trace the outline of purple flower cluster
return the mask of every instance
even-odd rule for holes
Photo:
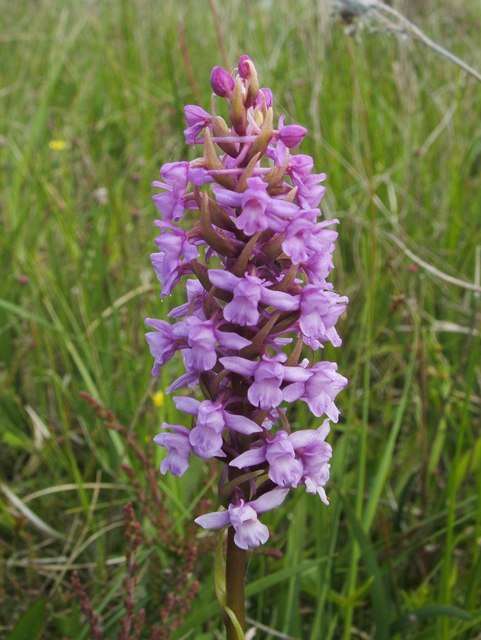
[[[302,485],[328,505],[325,487],[329,477],[331,447],[326,441],[330,423],[340,419],[335,397],[348,384],[333,362],[300,357],[304,348],[311,354],[329,343],[336,347],[342,343],[335,325],[347,306],[347,297],[338,295],[327,279],[333,267],[337,219],[324,220],[319,206],[325,191],[325,174],[315,174],[312,157],[290,151],[300,144],[308,131],[298,124],[285,125],[283,116],[274,128],[272,91],[259,87],[256,69],[248,55],[240,58],[235,74],[216,66],[211,75],[212,91],[227,102],[228,120],[195,105],[185,106],[185,142],[202,150],[202,155],[191,161],[167,163],[160,169],[161,180],[153,183],[159,192],[152,198],[162,217],[155,222],[160,231],[151,260],[165,296],[180,282],[186,291],[186,302],[169,312],[171,322],[148,318],[146,338],[154,360],[153,375],[180,350],[185,372],[170,385],[169,392],[185,389],[187,394],[174,397],[177,409],[192,417],[191,427],[164,424],[154,441],[167,451],[160,470],[180,476],[187,470],[191,455],[224,462],[220,493],[227,498],[225,509],[198,517],[196,523],[205,528],[234,527],[237,547],[249,550],[267,541],[270,532],[257,516],[281,504],[290,489]],[[314,416],[326,418],[319,429],[291,430],[286,406],[298,400],[305,402]],[[197,388],[205,399],[195,399]]]

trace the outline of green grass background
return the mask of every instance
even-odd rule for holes
[[[152,391],[164,388],[178,372],[174,364],[154,386],[150,377],[150,359],[143,338],[143,316],[162,317],[177,300],[160,301],[148,259],[155,235],[150,185],[162,163],[184,157],[182,104],[196,102],[209,107],[209,68],[222,61],[222,46],[231,65],[246,51],[255,59],[262,83],[273,88],[278,110],[311,130],[302,150],[314,155],[317,167],[329,175],[326,211],[341,220],[334,284],[352,300],[341,326],[344,347],[327,351],[351,382],[339,399],[344,419],[330,435],[335,449],[329,509],[300,489],[278,513],[269,515],[273,546],[284,551],[280,559],[257,554],[250,560],[248,616],[263,625],[255,638],[332,639],[376,638],[471,639],[481,628],[481,442],[480,295],[441,278],[432,268],[470,283],[481,276],[481,85],[432,51],[384,28],[351,30],[328,17],[324,0],[217,2],[219,35],[208,0],[0,1],[0,168],[1,194],[0,369],[1,509],[0,635],[6,637],[23,612],[43,598],[38,632],[16,637],[84,638],[88,635],[67,581],[72,564],[84,565],[82,577],[97,609],[103,609],[108,637],[116,637],[115,619],[120,615],[123,565],[109,562],[125,553],[119,533],[122,505],[135,495],[120,465],[130,459],[129,446],[106,431],[78,393],[88,391],[131,428],[138,442],[148,446],[162,419],[176,419],[170,399],[159,409],[152,403]],[[477,0],[433,2],[396,3],[430,35],[480,69],[481,8]],[[176,638],[222,638],[222,619],[213,593],[210,557],[197,565],[202,588]],[[211,471],[198,464],[186,478],[163,481],[162,487],[178,536],[205,491]],[[138,599],[153,620],[161,604],[141,582]],[[320,423],[299,405],[294,422],[304,428]],[[63,536],[57,539],[34,525],[35,515]],[[50,149],[52,139],[68,143],[64,151]],[[429,265],[421,267],[406,249]]]

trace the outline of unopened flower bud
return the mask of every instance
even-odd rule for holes
[[[238,71],[241,78],[246,79],[250,78],[251,73],[252,61],[248,55],[245,54],[240,56],[238,64]]]
[[[247,90],[246,101],[246,106],[248,107],[253,105],[256,101],[259,89],[259,83],[256,69],[252,61],[248,55],[243,55],[239,58],[238,67],[238,73],[241,78],[246,81]]]
[[[281,128],[278,135],[279,139],[289,148],[293,148],[297,146],[301,143],[308,130],[300,125],[292,124],[294,125],[288,125]]]
[[[234,90],[235,84],[234,78],[232,76],[227,70],[220,66],[216,66],[212,69],[211,76],[211,85],[215,94],[221,97],[229,98]]]

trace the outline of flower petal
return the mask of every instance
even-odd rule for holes
[[[315,429],[305,429],[294,432],[289,435],[289,440],[294,448],[297,449],[304,447],[320,439],[318,431]]]
[[[328,420],[325,420],[319,428],[317,429],[319,436],[320,439],[325,440],[330,431],[330,425]]]
[[[269,530],[265,525],[257,520],[248,520],[236,528],[234,538],[235,545],[244,550],[254,549],[267,541],[269,537]]]
[[[281,505],[285,499],[290,489],[274,489],[264,494],[255,500],[248,503],[258,513],[262,513],[273,509]]]
[[[257,432],[261,432],[262,428],[255,422],[244,416],[232,414],[224,411],[225,422],[227,427],[233,430],[248,435]]]
[[[288,402],[293,402],[297,400],[302,396],[304,392],[305,386],[302,382],[295,382],[285,387],[282,391],[283,395],[283,399]]]
[[[171,393],[185,386],[187,386],[195,382],[198,378],[198,374],[190,372],[182,375],[173,382],[167,389],[167,393]]]
[[[224,367],[230,371],[234,372],[246,377],[251,377],[254,373],[258,363],[241,357],[235,356],[229,356],[218,359]]]
[[[233,274],[227,271],[220,269],[208,269],[208,275],[209,279],[212,284],[217,287],[228,291],[232,291],[241,279]]]
[[[228,525],[229,523],[229,516],[228,511],[219,511],[217,512],[211,512],[200,516],[195,519],[195,523],[205,529],[218,529]]]
[[[230,466],[232,466],[241,469],[250,466],[255,466],[265,461],[266,446],[262,446],[255,448],[251,449],[241,454],[234,459],[230,462]]]
[[[299,308],[299,297],[290,295],[290,294],[280,291],[272,290],[265,287],[262,287],[261,299],[264,304],[271,305],[280,310],[285,311],[291,311]]]
[[[193,398],[188,397],[184,396],[177,396],[173,398],[173,400],[175,405],[177,409],[186,413],[193,415],[197,414],[200,403],[200,401]]]
[[[312,372],[305,368],[300,366],[286,366],[284,369],[284,380],[291,382],[303,382],[307,380],[312,376]]]
[[[213,191],[215,195],[217,203],[222,206],[236,207],[240,206],[242,199],[242,194],[225,188],[218,185],[213,185]]]
[[[279,406],[283,399],[283,394],[278,385],[278,381],[274,379],[275,380],[260,380],[259,382],[255,382],[248,388],[248,401],[254,406],[260,407],[262,409],[270,409]]]
[[[239,350],[249,345],[250,345],[251,341],[233,332],[226,332],[218,330],[216,332],[216,336],[221,346],[230,349]]]

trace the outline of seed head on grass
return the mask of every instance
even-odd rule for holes
[[[153,376],[180,351],[186,371],[170,385],[168,392],[187,391],[173,398],[177,408],[191,418],[190,429],[183,424],[164,424],[154,441],[168,452],[161,465],[161,473],[185,474],[193,454],[205,460],[215,458],[224,466],[220,494],[227,497],[225,509],[203,515],[195,520],[202,527],[212,529],[233,526],[236,546],[248,550],[266,542],[270,533],[258,516],[282,504],[290,489],[302,486],[328,504],[325,487],[329,477],[330,446],[326,441],[330,421],[337,422],[340,414],[334,400],[347,383],[334,362],[302,357],[303,348],[311,353],[330,343],[337,348],[342,343],[335,324],[346,308],[347,298],[336,293],[327,279],[332,271],[338,219],[325,220],[319,207],[325,192],[325,173],[315,173],[312,157],[295,151],[308,132],[299,124],[286,124],[282,115],[275,127],[272,91],[260,87],[253,60],[243,54],[234,74],[218,66],[210,73],[213,94],[227,103],[228,120],[195,104],[185,106],[185,141],[201,151],[196,160],[164,163],[160,171],[161,180],[153,183],[158,192],[152,198],[162,217],[155,222],[159,230],[151,260],[163,294],[168,296],[177,285],[186,289],[186,302],[169,312],[171,321],[147,318],[147,341],[154,360]],[[314,416],[326,418],[319,429],[292,430],[286,413],[289,402],[304,401]]]

